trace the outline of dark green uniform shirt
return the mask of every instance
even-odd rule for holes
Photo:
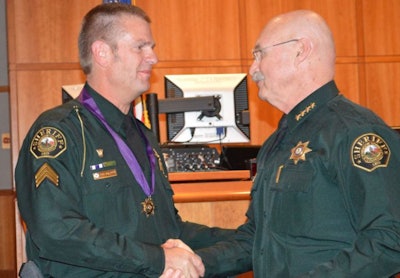
[[[216,248],[202,250],[198,252],[203,258],[209,273],[243,271],[248,269],[251,256],[255,278],[265,278],[314,277],[329,278],[357,277],[368,278],[388,277],[400,270],[400,136],[392,130],[370,111],[351,102],[339,93],[333,80],[322,87],[304,100],[287,115],[288,128],[284,137],[272,151],[271,146],[277,134],[277,131],[268,139],[260,150],[257,160],[257,173],[251,193],[252,199],[247,215],[250,220],[239,228],[239,232],[235,239],[235,243],[218,244]]]
[[[28,258],[36,263],[46,277],[158,277],[164,268],[164,253],[160,245],[170,238],[179,238],[194,249],[212,244],[231,232],[182,221],[173,205],[173,192],[169,183],[159,147],[151,131],[137,120],[137,128],[141,129],[151,144],[157,157],[155,174],[156,186],[152,197],[155,207],[154,215],[145,216],[142,203],[147,196],[138,184],[110,134],[97,118],[78,101],[74,100],[42,114],[31,127],[21,149],[15,173],[18,203],[21,214],[28,227],[26,238]],[[114,106],[85,84],[87,90],[94,99],[111,127],[125,140],[124,123],[124,115]],[[132,148],[141,165],[149,165],[144,141],[139,135],[136,149]],[[149,170],[144,172],[149,179]]]

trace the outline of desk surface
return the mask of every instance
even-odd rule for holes
[[[204,172],[195,172],[173,173],[169,173],[169,179],[172,187],[175,193],[174,197],[174,201],[178,203],[193,202],[206,202],[240,200],[250,200],[250,191],[252,184],[249,171],[226,171]]]

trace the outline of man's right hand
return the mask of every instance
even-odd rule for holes
[[[173,240],[176,242],[173,244],[167,244],[162,245],[165,255],[165,270],[162,277],[197,277],[203,277],[205,272],[205,268],[200,257],[197,255],[185,244],[179,240]]]

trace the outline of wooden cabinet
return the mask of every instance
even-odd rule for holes
[[[175,193],[174,199],[179,213],[183,220],[199,223],[211,226],[216,226],[226,228],[235,228],[247,221],[245,214],[249,205],[250,199],[250,191],[252,183],[249,171],[219,171],[221,172],[187,173],[174,173],[170,174],[169,178]],[[238,278],[248,278],[253,277],[252,271],[238,276]]]
[[[11,190],[0,190],[0,277],[8,278],[9,277],[16,277],[16,258],[15,237],[16,232],[14,207],[15,195]]]
[[[225,228],[235,228],[244,223],[246,219],[245,215],[250,199],[250,191],[252,184],[249,171],[222,171],[218,172],[212,172],[170,173],[170,181],[175,193],[174,200],[181,216],[185,220],[200,223],[211,226],[217,226]]]

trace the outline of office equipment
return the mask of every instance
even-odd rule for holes
[[[193,145],[188,146],[176,145],[168,145],[162,147],[162,151],[168,172],[186,172],[213,171],[218,170],[219,160],[219,154],[216,148],[200,145],[193,146]]]
[[[248,106],[248,100],[247,81],[246,74],[240,73],[236,74],[199,74],[165,75],[165,87],[166,101],[174,101],[175,106],[168,110],[167,115],[167,122],[168,140],[172,142],[187,143],[191,144],[196,143],[245,143],[250,141],[250,132]],[[200,98],[205,98],[209,105],[207,109],[200,108]],[[179,111],[187,105],[178,102],[181,100],[191,101],[188,111]],[[211,99],[207,101],[207,97]]]
[[[261,146],[257,145],[233,145],[231,146],[223,146],[220,157],[220,168],[227,170],[251,170],[251,164],[255,163],[254,159],[256,158],[258,153]]]

